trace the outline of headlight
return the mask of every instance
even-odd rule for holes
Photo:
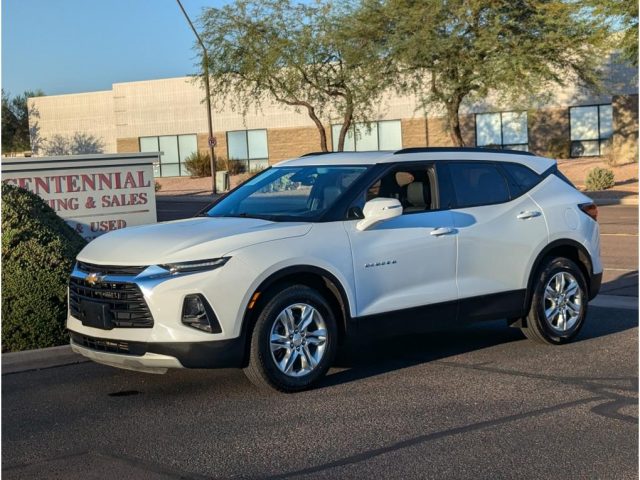
[[[220,257],[222,258],[175,263],[160,265],[161,268],[168,270],[170,274],[189,273],[211,270],[221,267],[226,264],[231,257]]]

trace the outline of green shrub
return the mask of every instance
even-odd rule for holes
[[[193,177],[204,177],[211,176],[211,172],[210,157],[208,154],[204,154],[198,151],[196,151],[187,157],[185,161],[185,166],[189,174]]]
[[[157,192],[161,190],[162,186],[158,181],[155,181],[155,192]]]
[[[599,167],[595,167],[595,168],[589,171],[587,175],[586,182],[586,187],[588,191],[593,191],[604,190],[613,187],[615,183],[614,178],[614,174],[611,169]]]
[[[245,161],[237,160],[229,160],[227,163],[227,170],[229,173],[229,175],[238,175],[242,174],[247,173],[247,165]]]
[[[70,227],[38,196],[25,190],[3,183],[1,188],[2,198],[1,224],[2,228],[1,250],[2,264],[2,339],[3,351],[15,351],[53,346],[68,343],[68,337],[64,330],[67,310],[67,286],[74,259],[86,242]]]
[[[210,155],[199,152],[194,152],[185,159],[185,166],[189,174],[193,177],[211,177]],[[241,174],[246,172],[246,162],[243,161],[229,160],[220,157],[216,157],[216,172],[226,171],[231,175]]]

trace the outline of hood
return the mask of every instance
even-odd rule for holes
[[[77,258],[83,262],[107,265],[149,265],[214,258],[222,256],[234,250],[259,243],[305,235],[313,225],[309,223],[275,222],[258,219],[222,217],[198,217],[191,219],[125,228],[105,234],[90,242],[80,253]]]

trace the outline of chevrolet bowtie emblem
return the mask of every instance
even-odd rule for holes
[[[85,279],[85,280],[88,284],[92,286],[96,284],[101,282],[104,278],[103,274],[97,273],[90,273]]]

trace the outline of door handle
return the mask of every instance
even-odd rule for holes
[[[434,228],[430,233],[430,235],[435,236],[440,236],[450,234],[454,232],[454,228],[444,227],[437,227],[439,228]]]
[[[522,220],[537,217],[541,215],[541,212],[537,211],[524,211],[517,215],[517,218]]]

